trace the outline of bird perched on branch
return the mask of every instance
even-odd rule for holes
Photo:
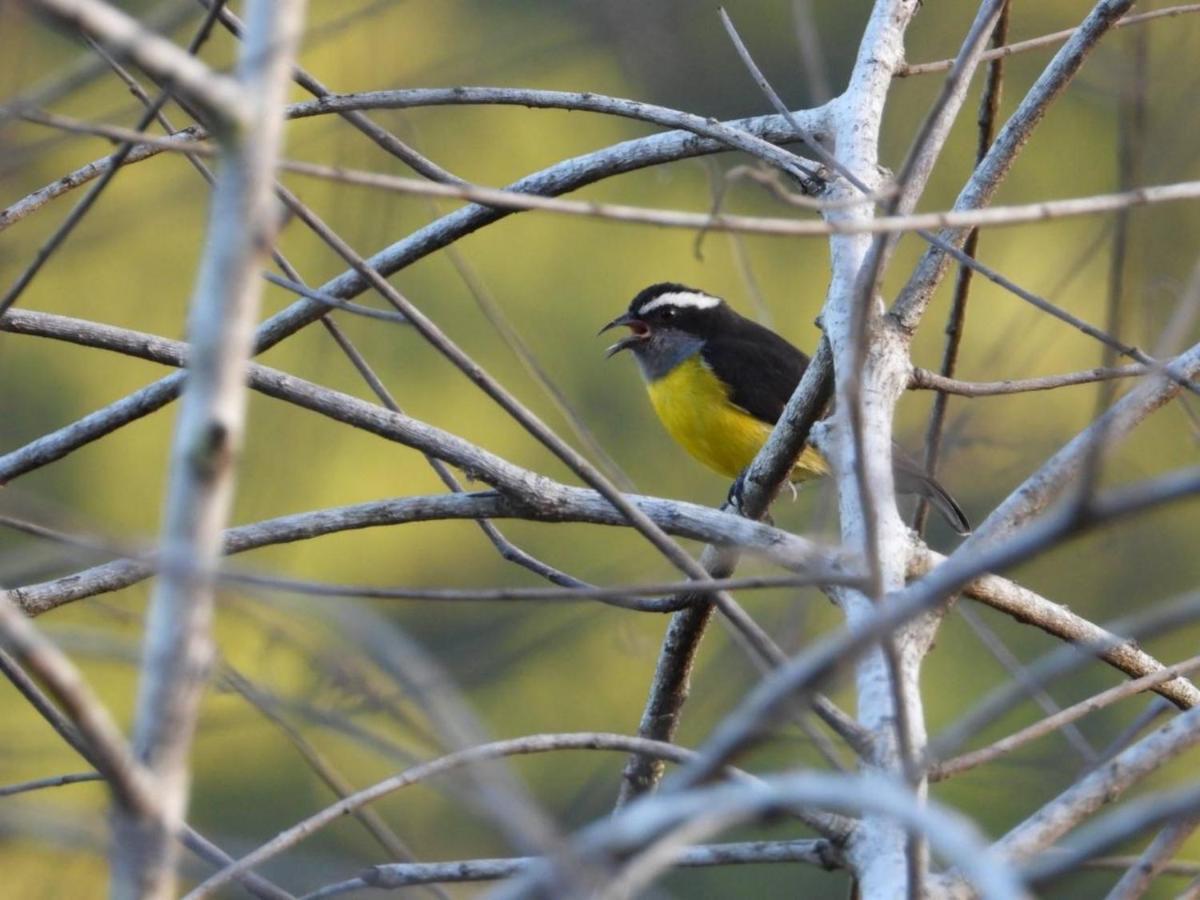
[[[631,332],[607,349],[608,358],[625,349],[631,350],[646,382],[651,403],[669,434],[701,463],[729,478],[739,477],[763,445],[807,368],[810,358],[779,335],[736,312],[721,299],[678,283],[661,283],[645,288],[633,299],[627,311],[608,323],[600,332],[624,325]],[[900,448],[893,444],[893,465],[897,492],[926,496],[956,532],[966,535],[971,529],[961,508],[951,495]],[[806,445],[792,471],[793,483],[828,474],[828,463],[814,447]]]

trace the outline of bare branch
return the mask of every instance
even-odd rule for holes
[[[677,762],[691,758],[695,752],[673,745],[616,734],[594,733],[536,735],[495,742],[463,750],[417,766],[362,790],[312,815],[209,879],[189,893],[184,900],[198,900],[211,894],[239,873],[248,871],[302,841],[321,828],[346,814],[405,787],[482,760],[498,759],[514,755],[565,750],[608,750],[645,752]],[[751,779],[745,774],[732,769],[729,774],[740,779]]]
[[[36,6],[48,15],[93,36],[119,56],[130,58],[165,85],[204,107],[221,125],[236,128],[250,125],[257,110],[234,78],[217,73],[193,56],[143,26],[136,20],[114,7],[99,0],[34,0]]]
[[[986,747],[934,765],[928,774],[931,780],[940,781],[981,765],[989,763],[1032,741],[1053,733],[1069,723],[1135,694],[1187,674],[1200,667],[1200,656],[1159,670],[1140,678],[1125,682],[1064,709]]]
[[[71,661],[39,632],[20,609],[8,591],[0,591],[0,650],[9,653],[27,666],[44,682],[56,701],[65,709],[89,753],[89,759],[103,775],[119,804],[146,817],[162,817],[161,804],[148,773],[136,758],[107,709],[91,689]]]
[[[1044,222],[1063,218],[1118,212],[1142,206],[1193,200],[1200,197],[1200,182],[1188,181],[1090,196],[974,210],[914,213],[853,221],[831,220],[814,221],[738,215],[718,212],[700,213],[585,201],[571,201],[518,193],[469,184],[443,185],[396,176],[286,160],[281,168],[302,175],[407,194],[468,199],[486,205],[515,210],[538,210],[622,222],[666,227],[791,237],[816,237],[860,233],[900,233],[934,228],[999,227]],[[114,136],[127,133],[122,129],[88,126],[89,132],[102,130]],[[163,149],[182,150],[180,144],[164,139]],[[812,203],[815,209],[833,209],[836,204]]]
[[[1074,28],[1051,33],[1031,39],[1010,44],[985,52],[982,59],[988,62],[1005,58],[1012,55],[1062,43],[1076,34],[1080,29]],[[1158,19],[1200,12],[1200,4],[1184,4],[1120,18],[1113,27],[1118,28],[1140,24]],[[954,59],[944,59],[939,61],[902,66],[896,73],[896,77],[907,77],[949,70],[953,64]]]
[[[961,870],[988,897],[1024,898],[1028,896],[1012,873],[987,846],[972,823],[937,804],[914,805],[910,792],[892,779],[875,774],[854,776],[806,773],[771,777],[752,784],[723,784],[645,798],[582,831],[575,843],[586,857],[636,854],[673,829],[699,820],[709,832],[792,812],[799,807],[815,807],[868,817],[873,815],[895,820],[924,834],[943,857]],[[498,900],[534,896],[552,870],[552,866],[542,866],[497,893]],[[852,846],[847,862],[852,864]]]
[[[988,382],[969,382],[947,377],[919,367],[914,368],[909,385],[910,389],[931,390],[968,397],[994,396],[1056,389],[1061,387],[1094,383],[1098,381],[1141,376],[1150,373],[1151,369],[1141,363],[1109,368],[1100,367],[1076,372],[1022,379],[1012,379]]]
[[[1131,866],[1109,893],[1104,900],[1139,900],[1150,887],[1152,882],[1169,864],[1172,858],[1200,824],[1200,819],[1193,818],[1172,823],[1162,830],[1146,848],[1135,864]]]
[[[272,174],[282,135],[280,111],[303,17],[303,0],[277,3],[260,0],[250,5],[251,35],[240,58],[236,85],[237,115],[229,118],[245,128],[234,128],[226,140],[222,165],[214,190],[206,254],[199,273],[189,324],[189,379],[175,432],[162,531],[163,557],[169,562],[154,592],[149,610],[135,728],[136,751],[152,771],[163,814],[161,820],[118,809],[111,881],[115,896],[165,898],[173,894],[177,851],[172,835],[181,827],[187,805],[191,739],[212,653],[209,633],[213,594],[213,572],[220,550],[220,537],[232,500],[236,457],[240,447],[245,405],[244,374],[262,282],[255,276],[278,223],[272,193]],[[83,9],[93,0],[77,0]]]
[[[524,873],[544,860],[528,858],[466,860],[462,861],[372,866],[355,879],[311,894],[311,898],[332,896],[350,889],[366,887],[389,890],[434,882],[453,883],[506,879]],[[803,862],[830,872],[841,867],[841,853],[835,844],[825,839],[805,840],[731,843],[689,847],[672,862],[680,868],[751,864]]]
[[[1186,718],[1192,719],[1191,728],[1195,731],[1194,711],[1190,711],[1121,755],[1129,768],[1116,775],[1106,767],[1084,778],[998,842],[997,848],[1017,861],[1028,858],[1038,840],[1052,840],[1051,835],[1066,833],[1105,804],[1113,802],[1126,790],[1187,748],[1177,749],[1168,731],[1179,732],[1171,727]],[[1071,870],[1082,860],[1099,855],[1159,824],[1179,822],[1194,818],[1200,810],[1200,786],[1193,783],[1184,788],[1139,798],[1090,825],[1077,836],[1075,844],[1068,852],[1033,861],[1026,868],[1026,877],[1035,884],[1052,880]]]
[[[650,122],[668,128],[681,128],[764,160],[804,181],[810,174],[801,167],[802,161],[787,151],[739,127],[737,123],[728,124],[652,104],[584,92],[539,91],[508,88],[478,87],[455,87],[365,92],[343,95],[330,95],[291,106],[289,116],[297,118],[356,110],[407,109],[426,106],[469,105],[517,105],[530,108],[582,110]],[[826,108],[819,107],[798,114],[804,123],[806,133],[824,133]]]
[[[54,199],[96,179],[102,177],[113,168],[111,154],[89,163],[59,178],[8,206],[0,210],[0,232],[32,214]],[[165,149],[155,139],[154,143],[138,143],[123,157],[122,166],[133,164],[157,155]],[[202,136],[207,136],[197,125],[176,132],[167,139],[170,143],[193,144]]]
[[[1143,651],[1137,642],[1096,625],[1064,606],[1049,600],[1007,579],[994,575],[986,575],[970,581],[962,590],[967,596],[1008,615],[1020,622],[1031,624],[1045,632],[1077,646],[1091,650],[1103,661],[1132,677],[1141,677],[1162,671],[1163,665]],[[1179,708],[1190,708],[1200,704],[1200,690],[1181,678],[1155,689]],[[940,565],[946,558],[932,551],[914,554],[912,575],[929,571],[929,565]]]
[[[977,209],[987,206],[1035,127],[1039,124],[1049,106],[1070,83],[1099,41],[1132,4],[1132,0],[1101,0],[1046,68],[1001,130],[997,138],[960,193],[954,205],[955,210]],[[949,267],[950,259],[938,246],[926,251],[889,314],[904,331],[914,332],[934,291]],[[965,239],[967,234],[963,230],[943,231],[939,238],[957,248]]]
[[[593,491],[560,485],[547,481],[538,490],[515,502],[497,492],[405,497],[287,516],[231,529],[225,534],[224,552],[234,554],[269,545],[303,540],[341,531],[414,522],[452,519],[517,518],[550,522],[574,521],[608,525],[627,525],[621,515]],[[844,580],[849,563],[815,543],[759,523],[701,505],[630,495],[646,514],[676,534],[718,544],[740,546],[786,568],[801,572],[825,569],[832,580]],[[40,614],[72,601],[126,587],[150,577],[155,571],[150,563],[120,559],[55,581],[14,589],[11,593],[29,615]]]
[[[31,780],[15,784],[0,786],[0,797],[4,797],[54,787],[86,782],[104,781],[105,777],[100,772],[86,772],[82,773],[67,774]]]
[[[508,211],[536,210],[624,223],[662,227],[786,237],[824,237],[843,234],[892,234],[942,228],[1008,227],[1082,216],[1121,212],[1138,207],[1194,200],[1200,197],[1200,181],[1188,181],[1148,186],[1112,193],[970,210],[953,210],[881,216],[862,220],[802,220],[711,212],[705,213],[589,201],[571,201],[456,181],[449,184],[295,160],[282,160],[279,168],[305,176],[410,195],[462,199]],[[140,152],[138,160],[160,151],[213,156],[217,152],[205,144],[192,144],[207,137],[193,127],[160,138],[143,131],[38,111],[23,112],[24,120],[73,133],[97,135],[124,142]],[[0,214],[0,230],[28,214],[29,198]],[[808,200],[805,206],[820,211],[840,208],[845,201]],[[94,163],[106,173],[112,170],[111,162]]]

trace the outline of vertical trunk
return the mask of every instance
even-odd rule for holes
[[[189,788],[191,742],[212,656],[210,631],[214,575],[232,499],[245,410],[245,369],[250,353],[262,281],[256,275],[271,242],[279,217],[273,195],[273,174],[282,134],[282,107],[302,19],[303,0],[254,0],[249,7],[249,25],[237,72],[249,113],[244,120],[221,122],[222,156],[210,213],[207,240],[189,316],[189,374],[175,431],[161,538],[162,573],[149,608],[133,745],[155,779],[162,814],[150,818],[118,806],[114,816],[112,895],[118,898],[167,898],[173,896],[178,848],[176,836],[182,829]]]
[[[844,235],[831,238],[832,280],[824,313],[824,325],[834,357],[836,413],[824,437],[837,474],[843,542],[875,565],[873,594],[843,590],[838,598],[850,623],[869,617],[876,601],[904,584],[909,545],[906,529],[896,509],[891,464],[891,438],[894,406],[906,383],[908,364],[905,343],[882,324],[879,300],[861,287],[873,239],[868,235]],[[874,191],[881,186],[877,152],[882,114],[893,72],[903,57],[903,33],[917,5],[909,0],[880,0],[873,10],[847,90],[838,101],[836,157],[840,164]],[[905,775],[904,755],[897,723],[906,722],[909,752],[920,752],[924,742],[924,722],[917,682],[921,656],[908,625],[894,636],[897,664],[894,672],[882,647],[864,655],[857,668],[858,716],[875,741],[876,753],[870,764],[901,779]],[[908,896],[909,873],[906,832],[892,818],[872,814],[863,819],[848,849],[864,897],[875,899]],[[873,203],[864,202],[831,212],[830,219],[857,222],[874,216]],[[861,190],[840,177],[833,190],[838,201],[862,197]],[[897,716],[897,697],[905,704],[904,716]]]

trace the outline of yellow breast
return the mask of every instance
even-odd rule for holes
[[[771,426],[757,419],[730,401],[727,389],[696,354],[647,386],[652,405],[669,434],[693,456],[708,467],[729,478],[734,478],[751,462],[771,431]],[[810,447],[806,447],[790,478],[797,481],[825,474],[829,470],[823,459]]]

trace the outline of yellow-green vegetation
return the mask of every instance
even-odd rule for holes
[[[629,360],[606,361],[595,333],[641,286],[666,279],[696,285],[753,314],[752,290],[737,261],[743,251],[776,330],[811,350],[829,273],[825,241],[708,236],[532,212],[508,218],[455,245],[576,411],[641,492],[717,505],[729,485],[684,455],[660,428]],[[767,111],[725,40],[712,7],[676,0],[620,5],[627,20],[575,3],[448,0],[345,4],[313,1],[303,65],[337,90],[482,84],[597,91],[723,117]],[[635,732],[666,619],[591,603],[373,603],[425,647],[462,687],[491,737],[578,730]],[[306,609],[365,601],[324,598],[280,606],[274,591],[224,588],[216,632],[222,660],[282,704],[281,714],[357,788],[438,753],[420,705]],[[124,171],[22,298],[19,305],[183,339],[209,192],[184,159],[164,154]],[[252,396],[234,516],[236,523],[378,498],[444,491],[421,454],[261,396]],[[333,798],[279,730],[219,679],[204,706],[194,758],[193,824],[235,854],[256,846]],[[454,522],[352,532],[250,553],[236,562],[253,570],[329,582],[459,588],[544,583],[501,558],[472,523]],[[1083,539],[1014,573],[1023,583],[1101,622],[1195,586],[1200,575],[1195,500]],[[651,132],[645,124],[578,112],[454,107],[378,113],[377,119],[449,170],[479,184],[498,185],[570,156]],[[53,520],[123,541],[152,539],[158,526],[174,407],[168,407],[0,491]],[[1094,413],[1095,386],[1039,394],[952,401],[943,479],[977,521]],[[575,479],[411,329],[339,314],[340,323],[407,412],[528,467],[575,484]],[[1116,94],[1123,84],[1130,34],[1113,33],[1039,130],[1002,189],[1000,203],[1082,195],[1115,189]],[[105,790],[94,782],[0,800],[0,863],[6,896],[99,896],[104,878]],[[149,383],[165,371],[145,361],[0,333],[0,454]],[[984,261],[1091,322],[1104,323],[1110,218],[1087,218],[985,233]],[[1099,345],[984,282],[975,284],[959,377],[989,381],[1098,366]],[[1194,260],[1199,217],[1195,205],[1137,211],[1133,216],[1121,335],[1152,349]],[[390,281],[563,436],[571,430],[486,319],[444,252],[401,271]],[[145,584],[58,610],[38,622],[70,650],[124,725],[130,722]],[[1076,777],[1081,764],[1056,735],[990,768],[932,789],[998,834]],[[1151,184],[1198,177],[1190,136],[1179,135],[1179,109],[1195,110],[1191,76],[1180,64],[1200,51],[1200,21],[1149,26],[1152,126],[1140,181]],[[510,539],[556,566],[593,583],[663,580],[675,572],[636,535],[616,529],[498,522]],[[396,241],[457,204],[289,176],[284,180],[364,256]],[[376,807],[421,859],[452,859],[512,852],[488,821],[436,783],[412,788]],[[604,815],[613,802],[622,756],[562,753],[513,764],[533,795],[570,827]],[[962,622],[951,616],[927,664],[923,684],[931,733],[1007,676]],[[0,132],[0,206],[109,151],[108,142],[19,125]],[[746,160],[727,155],[614,178],[582,192],[591,199],[702,211],[710,207],[711,178]],[[8,687],[0,688],[0,784],[87,768]],[[679,897],[843,896],[842,877],[790,866],[680,874],[667,884]],[[694,746],[758,674],[719,627],[704,645],[679,741]],[[317,886],[387,858],[359,824],[348,817],[265,870],[289,886]],[[86,48],[0,5],[0,95],[14,96]],[[1151,418],[1105,465],[1106,483],[1125,482],[1196,462],[1195,427],[1177,407]],[[292,158],[408,175],[409,171],[334,116],[291,123],[286,150]],[[787,3],[728,3],[775,82],[796,106],[805,102]],[[841,620],[816,589],[745,595],[746,607],[790,650]],[[365,398],[370,392],[318,324],[263,355],[264,363]],[[72,571],[94,559],[0,530],[0,584],[12,586]],[[0,243],[0,287],[9,285],[82,192],[76,190],[5,232]],[[884,159],[898,167],[940,76],[902,81],[888,105]],[[972,9],[929,3],[909,34],[910,61],[952,56]],[[866,2],[814,3],[835,85],[849,68]],[[129,126],[140,111],[124,87],[106,72],[55,109]],[[921,205],[945,209],[971,167],[974,117],[964,113]],[[828,485],[810,484],[774,511],[785,528],[835,535]],[[345,269],[299,222],[289,223],[279,247],[312,285]],[[1079,3],[1016,4],[1014,33],[1023,38],[1074,24]],[[949,291],[943,287],[913,348],[916,364],[937,368]],[[801,732],[790,728],[751,759],[780,766],[820,761]],[[1046,50],[1011,60],[1002,113],[1009,113],[1049,56]],[[752,184],[736,182],[725,196],[729,211],[780,216],[787,211]],[[1147,702],[1139,699],[1085,721],[1083,730],[1102,748]],[[987,614],[1017,655],[1027,659],[1055,647],[1053,639]],[[1051,690],[1063,704],[1082,698],[1118,676],[1093,665]],[[931,394],[904,400],[897,439],[918,449]],[[885,294],[894,296],[924,246],[908,235],[888,271]],[[1147,645],[1168,661],[1195,653],[1195,629]],[[979,737],[996,738],[1040,715],[1029,703]],[[230,36],[218,33],[203,54],[214,63],[233,59]],[[292,297],[273,285],[264,294],[263,315],[282,309]],[[1055,896],[1096,896],[1086,879]],[[373,746],[343,732],[350,724],[378,738]],[[852,707],[853,689],[844,681],[830,693]],[[931,543],[945,545],[950,534],[937,523]]]

